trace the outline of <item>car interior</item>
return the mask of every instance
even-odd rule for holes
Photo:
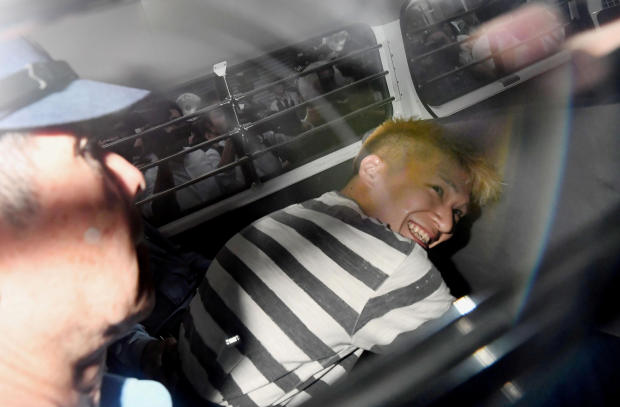
[[[2,27],[22,31],[60,58],[68,60],[82,76],[153,89],[152,96],[130,109],[105,120],[110,131],[99,141],[103,148],[122,154],[145,174],[147,189],[136,202],[147,223],[173,245],[172,250],[213,258],[227,240],[253,221],[273,211],[343,187],[353,173],[353,160],[364,137],[387,118],[406,117],[437,121],[486,152],[504,178],[501,201],[473,212],[462,221],[453,239],[428,253],[457,300],[451,311],[394,344],[389,355],[366,355],[347,378],[304,406],[425,406],[461,405],[494,406],[611,405],[619,400],[620,318],[617,303],[620,231],[620,137],[619,54],[617,49],[600,59],[611,68],[587,89],[575,88],[575,59],[563,46],[573,36],[618,22],[619,2],[602,0],[552,0],[533,3],[554,9],[539,26],[530,20],[526,39],[511,39],[509,45],[493,45],[493,22],[533,2],[522,0],[437,0],[314,2],[268,0],[259,5],[249,1],[66,1],[22,13],[7,7]],[[158,334],[174,334],[179,311],[188,304],[186,297],[173,306],[165,323],[149,327]],[[85,50],[95,46],[110,66],[84,58]],[[528,16],[513,14],[512,25],[521,28]],[[116,33],[110,33],[113,22],[119,25]],[[67,37],[79,44],[70,49]]]

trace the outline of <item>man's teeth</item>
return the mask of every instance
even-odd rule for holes
[[[426,244],[428,244],[430,240],[430,238],[428,234],[422,229],[412,222],[408,222],[408,226],[411,233],[421,241]]]

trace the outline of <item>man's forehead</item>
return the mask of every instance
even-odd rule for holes
[[[458,193],[469,194],[471,187],[471,178],[467,172],[461,167],[457,165],[452,167],[440,166],[437,172],[438,176],[456,192]]]
[[[469,195],[471,188],[471,177],[468,171],[462,167],[458,161],[435,146],[428,146],[423,154],[414,158],[409,159],[403,169],[409,176],[418,179],[422,176],[426,178],[429,182],[434,177],[436,177],[444,182],[457,193]]]
[[[446,172],[440,170],[438,173],[439,177],[454,190],[457,192],[461,192],[460,189],[461,191],[460,185],[453,181],[450,175],[446,174]]]

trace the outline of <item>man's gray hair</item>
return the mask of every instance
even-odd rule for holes
[[[28,153],[31,148],[30,136],[25,133],[9,132],[0,134],[0,187],[0,216],[3,223],[16,228],[27,227],[29,220],[38,212],[38,203],[37,194],[33,184],[36,176],[34,165]]]

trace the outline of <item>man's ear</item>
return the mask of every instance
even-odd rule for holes
[[[359,173],[358,174],[362,182],[369,187],[373,187],[383,178],[383,174],[386,169],[386,164],[379,156],[374,154],[370,154],[362,159],[360,163]]]

